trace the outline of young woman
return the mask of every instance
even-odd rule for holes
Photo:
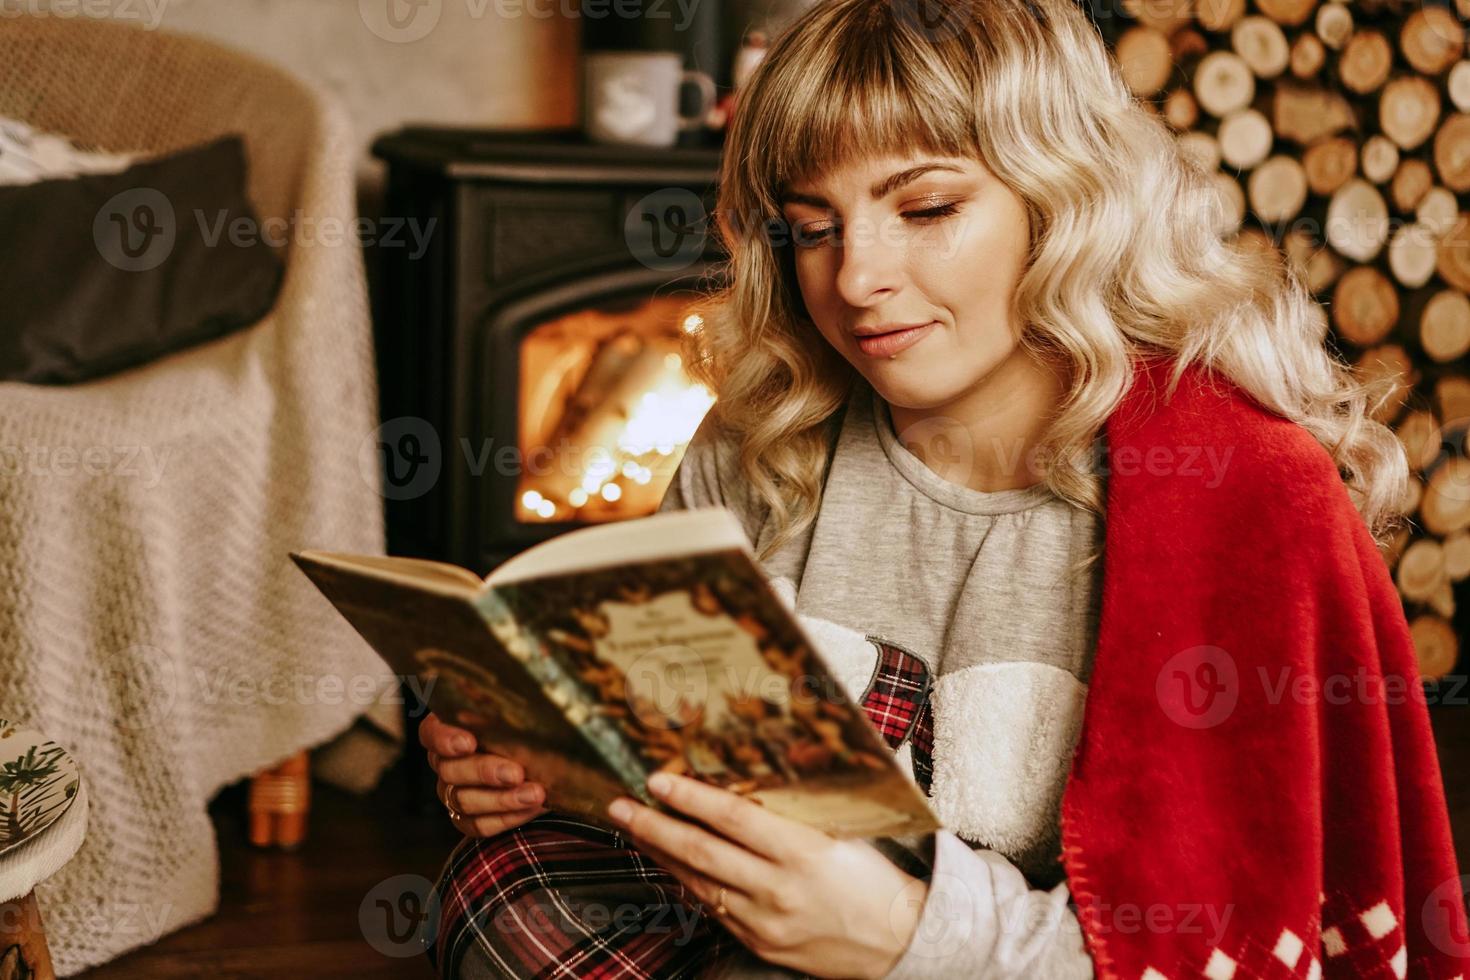
[[[821,0],[778,39],[742,94],[723,155],[718,223],[730,254],[728,287],[712,297],[692,346],[694,368],[720,397],[681,463],[663,509],[720,504],[737,512],[769,573],[943,818],[945,830],[918,840],[837,840],[768,812],[740,796],[676,776],[651,786],[681,817],[620,800],[614,833],[544,810],[545,789],[435,717],[420,729],[452,820],[468,836],[444,867],[436,964],[443,976],[1197,977],[1470,976],[1470,942],[1436,760],[1403,613],[1373,538],[1391,528],[1406,489],[1406,462],[1391,432],[1365,415],[1369,395],[1324,348],[1325,314],[1282,265],[1221,238],[1206,177],[1184,162],[1165,127],[1130,98],[1092,25],[1072,0],[969,0],[928,22],[905,0]]]

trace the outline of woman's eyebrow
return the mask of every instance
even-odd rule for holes
[[[939,170],[962,173],[962,169],[956,166],[934,162],[922,164],[894,173],[874,184],[869,191],[872,199],[878,200],[929,172]],[[827,208],[831,206],[827,200],[819,195],[783,190],[778,197],[779,204],[796,203],[821,208]]]

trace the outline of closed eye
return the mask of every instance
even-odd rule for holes
[[[835,225],[817,226],[813,223],[793,228],[795,245],[806,247],[817,247],[830,240],[836,227]],[[949,202],[932,207],[900,213],[906,221],[923,224],[951,216],[959,212],[959,202]]]
[[[902,213],[903,217],[909,219],[930,220],[950,216],[958,212],[959,208],[958,202],[948,202],[930,208]]]

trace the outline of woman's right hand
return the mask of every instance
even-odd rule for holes
[[[429,763],[438,776],[436,792],[441,802],[450,804],[461,816],[450,818],[455,827],[467,836],[486,837],[518,827],[544,812],[545,788],[537,783],[525,781],[522,767],[508,758],[494,754],[477,752],[478,744],[473,732],[444,723],[431,711],[419,725],[419,740],[427,752]]]

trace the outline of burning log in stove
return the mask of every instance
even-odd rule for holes
[[[657,507],[685,447],[715,398],[708,390],[687,376],[680,351],[680,330],[695,329],[699,317],[683,314],[684,304],[656,297],[627,312],[599,310],[578,312],[574,331],[562,320],[543,325],[530,333],[523,348],[522,440],[528,462],[517,491],[517,518],[526,521],[603,521],[647,514]]]

